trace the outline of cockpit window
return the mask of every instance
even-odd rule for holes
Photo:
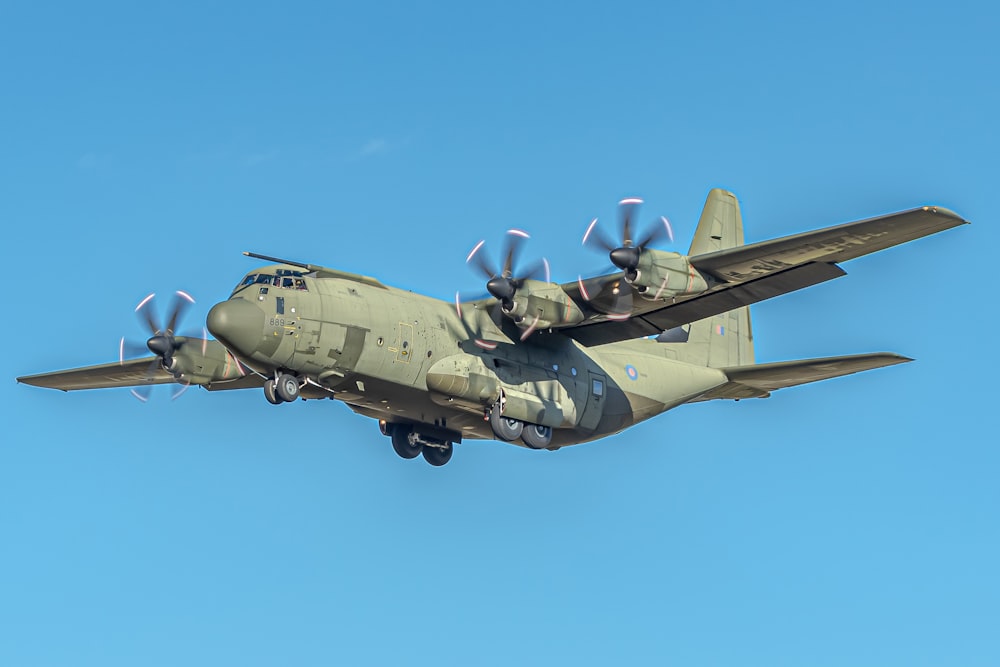
[[[307,287],[306,282],[301,273],[279,268],[277,275],[264,273],[247,275],[234,291],[238,291],[250,285],[264,285],[277,287],[285,289],[293,289],[303,291],[307,291]]]

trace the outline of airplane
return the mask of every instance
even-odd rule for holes
[[[559,284],[549,281],[547,262],[519,272],[518,256],[527,232],[508,231],[502,266],[492,265],[481,241],[466,260],[487,279],[487,296],[451,303],[385,285],[375,278],[249,252],[243,254],[272,264],[252,270],[241,279],[228,299],[212,306],[205,325],[213,337],[179,335],[179,320],[194,299],[178,291],[163,323],[154,315],[151,294],[136,309],[151,333],[143,349],[153,354],[131,360],[123,338],[117,362],[16,378],[20,383],[63,390],[127,387],[144,400],[152,385],[174,383],[182,391],[193,384],[211,391],[256,388],[275,406],[302,400],[333,399],[376,421],[398,455],[406,460],[421,456],[434,467],[446,464],[464,440],[497,440],[536,450],[551,450],[604,438],[684,404],[719,399],[766,398],[779,389],[912,361],[895,353],[877,353],[755,364],[749,305],[843,276],[842,262],[968,223],[948,208],[928,206],[747,245],[739,205],[733,192],[711,189],[687,254],[654,249],[653,242],[673,236],[670,222],[662,217],[642,234],[635,233],[639,198],[623,199],[619,206],[619,239],[613,239],[592,220],[583,243],[604,250],[615,269],[605,275]]]

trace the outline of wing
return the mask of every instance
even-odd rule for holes
[[[927,206],[911,210],[744,246],[740,246],[692,257],[692,263],[701,272],[727,282],[740,282],[756,279],[782,270],[812,262],[837,263],[852,259],[967,223],[963,218],[946,208]]]
[[[158,357],[151,356],[143,358],[52,372],[16,378],[18,382],[34,386],[70,391],[75,390],[141,386],[176,383],[174,376],[163,369]],[[201,363],[206,364],[211,377],[192,377],[191,384],[200,384],[211,391],[262,387],[265,379],[254,373],[241,373],[238,366],[217,342],[209,341],[208,351],[218,356],[221,350],[222,358],[213,360],[208,357],[200,357]]]
[[[255,373],[251,373],[230,354],[220,342],[213,340],[189,339],[183,336],[177,336],[178,347],[174,351],[174,359],[183,371],[180,382],[172,374],[165,371],[159,357],[147,357],[126,361],[25,376],[17,378],[17,382],[64,391],[73,391],[79,389],[108,389],[114,387],[141,387],[157,384],[196,384],[210,390],[225,389],[241,389],[264,386],[264,378]],[[193,341],[194,345],[186,344]]]
[[[608,310],[607,304],[590,305],[582,296],[578,283],[566,284],[563,289],[590,315],[583,323],[559,331],[585,345],[598,345],[658,334],[663,331],[839,277],[846,274],[838,263],[967,223],[963,218],[942,207],[925,207],[744,246],[739,246],[691,257],[691,264],[715,284],[706,292],[667,304],[631,298],[631,317],[624,321],[612,320],[596,310]],[[598,294],[614,293],[621,276],[608,276],[592,280],[586,291]]]
[[[866,354],[774,363],[721,369],[729,377],[729,382],[701,396],[696,400],[756,398],[766,398],[774,390],[833,378],[864,371],[909,362],[913,359],[891,353]]]
[[[17,382],[40,387],[51,388],[66,391],[101,388],[127,387],[174,383],[174,377],[161,368],[158,357],[151,356],[121,363],[115,362],[111,363],[21,377],[17,377]]]

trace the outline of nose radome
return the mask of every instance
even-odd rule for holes
[[[241,298],[235,298],[215,305],[209,312],[207,319],[207,328],[217,339],[233,351],[249,356],[255,352],[263,335],[264,313],[257,305]]]

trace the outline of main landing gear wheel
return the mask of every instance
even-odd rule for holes
[[[442,466],[449,462],[453,453],[453,447],[451,442],[445,442],[442,447],[429,445],[422,448],[422,454],[427,463],[435,467]]]
[[[277,388],[273,379],[269,379],[264,384],[264,394],[267,401],[274,405],[282,404],[283,400],[277,395]]]
[[[499,403],[492,408],[489,421],[493,431],[497,438],[504,441],[511,442],[521,437],[524,426],[524,424],[518,420],[501,415]]]
[[[523,442],[529,447],[533,449],[545,449],[550,445],[553,433],[551,427],[531,424],[525,424],[523,430],[521,437]]]
[[[398,424],[391,427],[391,440],[394,451],[402,458],[407,459],[412,459],[418,456],[423,448],[420,443],[411,443],[409,437],[411,433],[411,428]]]
[[[282,374],[277,378],[276,385],[276,393],[279,398],[286,402],[293,402],[299,397],[299,384],[297,378],[289,374]]]

